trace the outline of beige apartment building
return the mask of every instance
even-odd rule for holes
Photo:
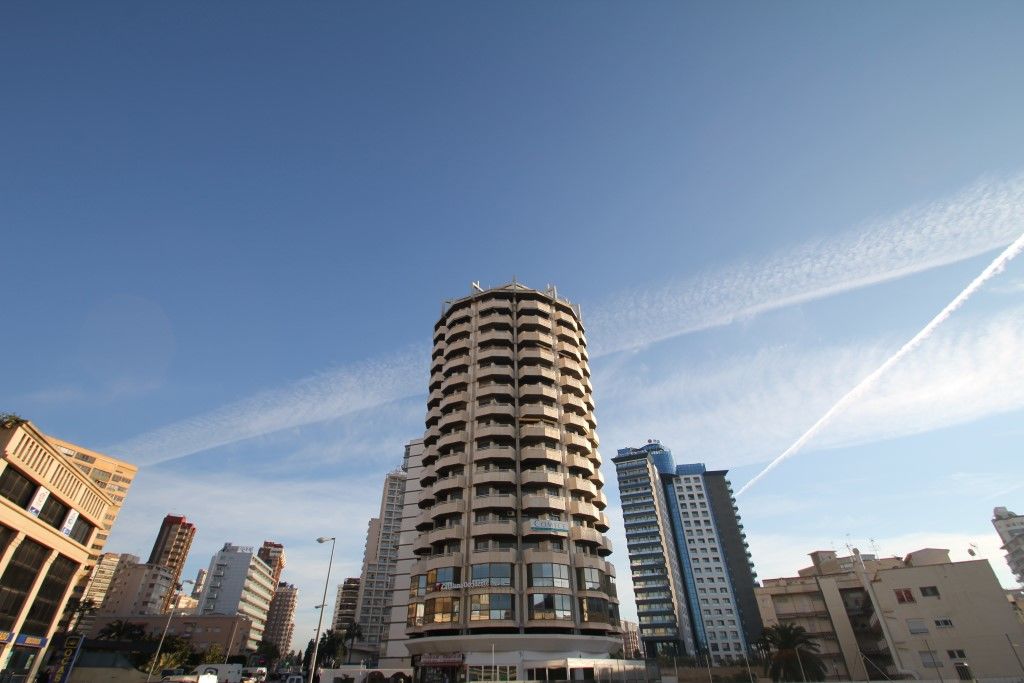
[[[282,655],[290,653],[294,629],[294,619],[298,598],[298,587],[281,581],[277,586],[269,608],[264,636],[264,640],[274,644]]]
[[[249,653],[251,621],[245,616],[240,614],[232,615],[221,615],[173,614],[169,620],[169,615],[147,615],[126,617],[122,615],[101,615],[97,617],[89,633],[89,637],[95,637],[110,623],[120,620],[126,620],[139,625],[149,634],[158,638],[166,626],[168,635],[187,638],[196,651],[204,651],[213,645],[218,645],[226,655],[240,655]]]
[[[42,652],[55,633],[70,598],[82,598],[91,570],[101,553],[109,531],[116,518],[136,468],[112,458],[44,435],[30,422],[9,418],[0,423],[0,600],[0,671],[33,676]],[[108,481],[117,488],[99,485]]]
[[[180,582],[182,571],[187,560],[197,528],[182,515],[167,514],[164,518],[148,559],[148,564],[165,566],[170,572],[172,583],[176,584]],[[160,607],[160,612],[167,612],[174,597],[174,590],[166,594],[164,603]]]
[[[514,283],[447,302],[435,328],[423,449],[408,457],[404,504],[403,521],[411,524],[416,534],[401,533],[395,600],[406,589],[406,639],[401,642],[422,681],[544,678],[548,669],[564,670],[568,658],[605,657],[621,647],[614,567],[605,559],[612,551],[608,530],[586,339],[578,308],[550,289],[541,292]],[[403,575],[402,548],[413,555],[407,580]]]
[[[871,555],[838,556],[832,550],[811,553],[813,565],[800,571],[799,576],[765,580],[755,593],[765,626],[787,623],[803,626],[818,644],[830,680],[873,680],[908,677],[920,680],[1006,678],[1023,676],[1024,630],[987,560],[951,563],[947,549],[922,549],[901,558],[876,558]]]

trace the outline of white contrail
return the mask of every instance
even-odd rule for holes
[[[846,394],[836,403],[795,442],[739,490],[740,495],[753,486],[779,465],[798,451],[839,413],[873,386],[889,369],[917,347],[933,333],[935,329],[945,321],[991,278],[1003,271],[1007,264],[1024,250],[1024,234],[1022,234],[993,261],[962,291],[920,331],[877,369],[865,378]]]

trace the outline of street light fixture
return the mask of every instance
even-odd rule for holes
[[[320,537],[315,540],[320,544],[330,541],[332,545],[322,600],[322,604],[319,605],[320,612],[310,664],[309,683],[313,683],[314,676],[317,668],[316,664],[320,633],[322,625],[324,609],[326,605],[326,599],[328,588],[336,541],[335,537]]]
[[[168,612],[168,616],[153,661],[148,672],[146,682],[150,682],[154,669],[159,661],[160,654],[168,631],[171,620],[174,614],[174,609],[172,605]],[[184,584],[195,584],[195,581],[186,579],[183,582],[174,584],[174,590],[177,591],[181,589]]]

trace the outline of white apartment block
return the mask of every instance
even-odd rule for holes
[[[243,547],[225,543],[224,547],[212,557],[207,573],[206,584],[200,597],[197,615],[230,615],[239,614],[249,618],[252,623],[245,649],[254,650],[263,638],[268,613],[275,587],[271,568],[258,557],[252,547]]]
[[[363,636],[359,649],[367,650],[373,660],[378,658],[387,635],[386,625],[389,620],[392,600],[393,576],[397,560],[402,513],[402,499],[405,482],[405,473],[397,469],[386,476],[382,497],[379,517],[370,520],[358,595],[356,621],[360,624]]]

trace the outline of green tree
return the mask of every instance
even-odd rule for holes
[[[222,645],[218,643],[212,643],[205,651],[200,654],[200,660],[198,663],[204,664],[221,663],[224,661],[225,655],[224,649]]]
[[[262,665],[266,666],[268,670],[271,670],[281,657],[280,649],[274,643],[267,641],[261,641],[257,647],[256,653],[262,660]]]
[[[321,636],[319,645],[317,651],[317,658],[316,667],[333,668],[341,660],[345,653],[345,637],[344,632],[327,629]]]
[[[347,650],[348,654],[347,663],[351,665],[351,654],[355,641],[360,640],[364,637],[360,624],[353,622],[346,626],[343,633],[343,643],[348,642]]]
[[[824,681],[826,674],[825,665],[818,654],[819,646],[807,633],[803,627],[786,623],[766,628],[762,636],[768,646],[768,675],[776,682]]]

